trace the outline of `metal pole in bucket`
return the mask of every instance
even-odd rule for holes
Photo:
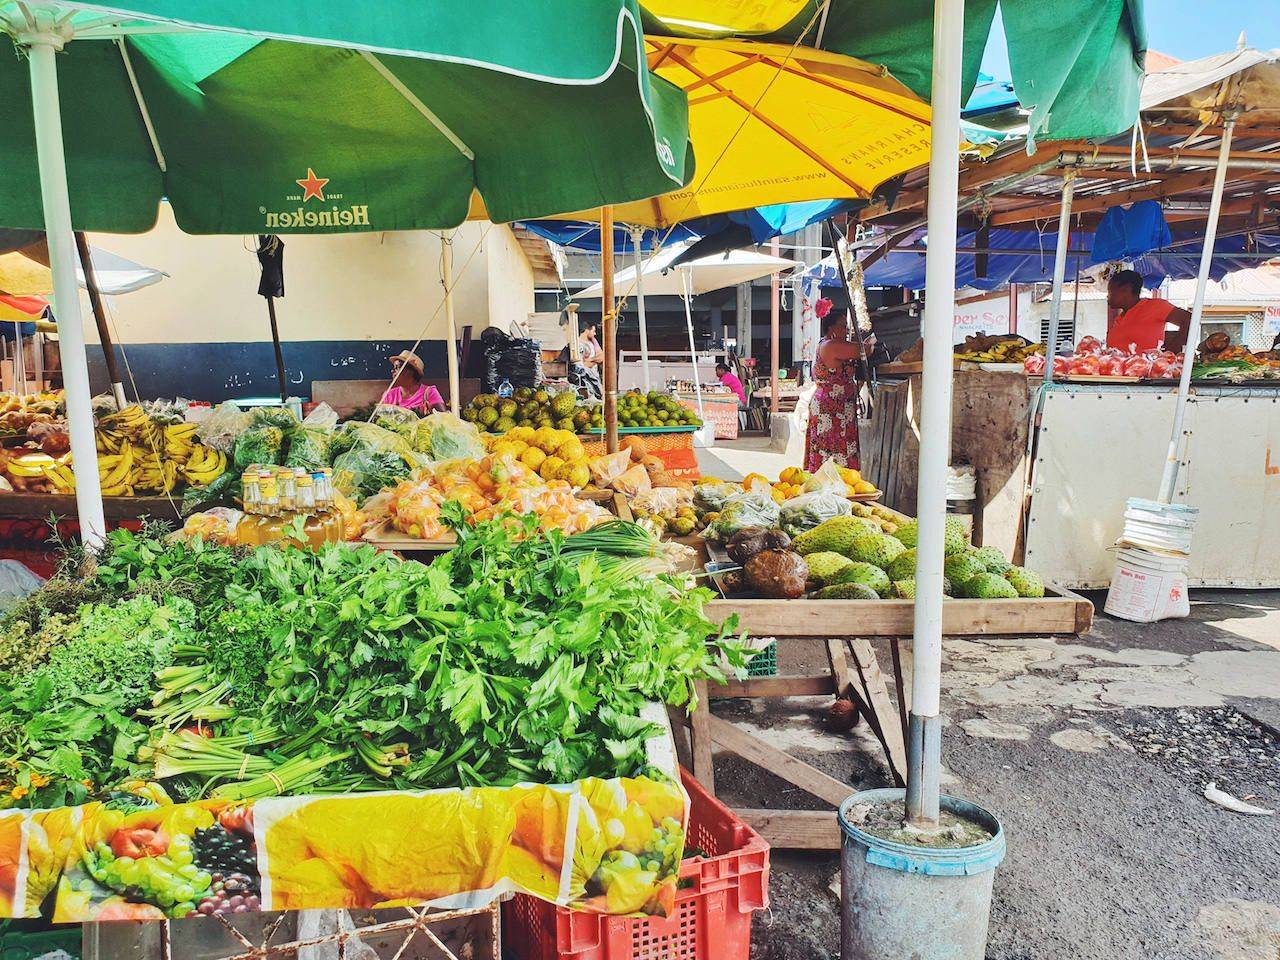
[[[69,196],[59,98],[56,57],[69,37],[52,27],[19,37],[18,42],[28,48],[32,102],[39,176],[50,266],[54,285],[53,293],[66,400],[67,418],[76,488],[77,512],[83,544],[94,549],[105,539],[105,522],[95,443],[90,388],[76,268],[76,251]]]
[[[1070,244],[1070,220],[1077,170],[1070,166],[1064,175],[1060,214],[1055,253],[1052,294],[1047,339],[1044,381],[1047,385],[1054,380],[1053,360],[1057,351],[1062,299],[1068,251]]]
[[[1201,321],[1207,284],[1216,238],[1227,166],[1236,118],[1233,112],[1225,118],[1215,174],[1191,316],[1184,348],[1182,368],[1175,404],[1174,421],[1160,488],[1159,502],[1167,504],[1172,502],[1176,485],[1186,406],[1194,358],[1194,351],[1200,340]]]
[[[940,697],[946,485],[949,460],[952,389],[952,334],[954,323],[955,274],[960,132],[960,94],[965,0],[935,0],[933,53],[931,143],[927,213],[929,242],[926,263],[926,292],[917,510],[918,529],[913,641],[913,674],[906,798],[906,820],[926,829],[937,827],[940,807],[940,759],[941,737]]]
[[[643,271],[644,267],[642,249],[644,230],[640,227],[633,227],[631,233],[635,266],[635,277],[636,297],[639,326],[643,389],[647,394],[651,388],[646,309],[643,287]]]

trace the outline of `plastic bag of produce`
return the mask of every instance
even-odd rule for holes
[[[181,513],[185,516],[202,509],[217,505],[230,505],[239,501],[242,489],[241,482],[242,470],[232,467],[204,487],[190,487],[184,492],[181,505]]]
[[[234,403],[228,401],[221,404],[210,413],[199,426],[197,432],[199,438],[204,445],[212,449],[227,453],[231,453],[236,437],[249,427],[250,415],[242,410]]]
[[[611,482],[612,488],[627,497],[634,497],[649,491],[652,486],[648,473],[643,466],[636,464],[626,470]]]
[[[335,458],[333,462],[333,478],[335,489],[346,496],[360,501],[385,488],[393,486],[406,478],[410,472],[410,466],[401,454],[392,450],[376,450],[365,448],[355,448]]]
[[[284,440],[284,432],[277,426],[260,426],[247,429],[236,438],[233,448],[233,459],[235,466],[242,470],[250,464],[278,464]]]
[[[330,444],[330,456],[335,457],[353,450],[376,451],[393,451],[403,455],[411,452],[413,448],[406,438],[394,432],[367,421],[347,421],[338,427]]]
[[[597,457],[590,462],[589,467],[593,479],[598,486],[605,487],[609,486],[628,469],[631,463],[631,452],[626,449],[621,449],[615,453]]]
[[[303,420],[301,425],[305,427],[315,427],[333,430],[337,425],[339,418],[337,412],[325,402],[317,404]]]
[[[712,480],[696,485],[693,490],[693,501],[695,508],[703,512],[720,511],[731,498],[740,495],[743,491],[741,485],[717,480]]]
[[[803,489],[806,494],[824,491],[830,491],[844,497],[848,495],[848,485],[839,471],[839,465],[834,460],[828,459],[804,482]]]
[[[329,465],[330,445],[333,435],[331,430],[314,426],[301,426],[291,435],[283,466],[301,467],[311,470]]]
[[[408,438],[412,437],[420,419],[417,414],[407,408],[389,404],[380,404],[375,407],[372,415],[369,419],[371,423]]]
[[[771,495],[760,490],[741,491],[723,505],[715,522],[706,528],[703,535],[710,539],[724,541],[740,530],[750,527],[771,528],[777,526],[779,519],[779,506],[773,499]]]
[[[793,537],[817,526],[823,522],[834,517],[852,515],[852,505],[845,495],[829,489],[803,494],[786,501],[781,505],[779,513],[780,528]]]
[[[445,461],[459,459],[479,459],[485,455],[485,446],[475,425],[446,412],[435,412],[418,421],[411,443],[416,451],[430,455],[434,461]]]
[[[256,407],[250,411],[250,428],[261,427],[275,427],[287,434],[299,426],[299,420],[291,408],[283,406]]]

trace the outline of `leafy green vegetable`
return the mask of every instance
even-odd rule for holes
[[[283,431],[277,426],[262,426],[249,429],[237,436],[233,448],[232,457],[235,467],[242,469],[251,464],[273,464],[278,462],[284,439]]]
[[[429,567],[364,547],[332,545],[317,552],[269,547],[241,550],[114,532],[100,556],[95,588],[117,601],[84,609],[77,636],[63,644],[0,705],[0,744],[18,769],[36,769],[57,781],[39,793],[84,791],[78,780],[105,786],[136,772],[139,759],[183,796],[257,797],[288,790],[334,791],[571,781],[586,776],[636,775],[647,768],[644,744],[657,728],[640,716],[645,702],[692,705],[696,681],[722,679],[718,662],[743,666],[742,649],[701,613],[710,593],[668,576],[655,576],[657,544],[635,525],[617,524],[575,537],[537,535],[535,517],[511,517],[470,528],[455,505],[445,509],[460,538],[456,549]],[[192,723],[213,737],[179,732]],[[36,722],[39,709],[51,718],[44,728]]]

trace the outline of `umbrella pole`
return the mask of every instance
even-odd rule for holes
[[[279,393],[282,405],[288,402],[288,388],[276,313],[274,305],[274,297],[266,296],[279,385]]]
[[[1052,383],[1054,376],[1053,363],[1056,356],[1060,325],[1061,308],[1067,258],[1070,241],[1070,220],[1077,170],[1073,167],[1065,170],[1054,262],[1053,283],[1046,349],[1046,362],[1044,374],[1044,384]]]
[[[82,541],[90,550],[102,545],[106,531],[96,450],[87,363],[75,264],[76,256],[68,188],[55,55],[63,47],[64,39],[51,31],[18,38],[28,49],[33,114],[43,211],[51,269],[66,402],[68,428],[76,486],[77,511]]]
[[[94,269],[89,245],[83,231],[76,231],[75,236],[77,251],[102,349],[111,387],[112,394],[117,410],[123,409],[127,403],[115,354],[114,345],[108,329],[103,304]]]
[[[907,821],[928,831],[939,828],[941,727],[940,706],[944,541],[952,395],[952,333],[954,322],[956,236],[957,229],[962,55],[964,0],[935,0],[933,55],[931,142],[927,211],[929,243],[926,264],[926,292],[917,510],[918,534],[914,615],[913,670],[905,812]]]
[[[681,271],[683,290],[683,297],[689,342],[695,393],[699,419],[705,421],[703,403],[691,310],[690,277],[692,267],[685,266]]]
[[[442,244],[441,261],[441,280],[444,287],[444,310],[446,322],[446,355],[448,374],[449,406],[452,413],[457,416],[460,410],[460,392],[459,361],[457,349],[457,338],[452,291],[453,287],[452,256],[453,231],[447,231],[441,235]]]
[[[643,228],[633,227],[631,232],[635,264],[637,306],[639,323],[643,389],[647,394],[651,388],[647,331],[646,309],[643,288],[643,259],[642,250]]]
[[[770,276],[771,290],[770,388],[770,412],[772,432],[772,419],[778,414],[780,406],[778,369],[780,358],[780,298],[781,284],[779,275],[776,271]],[[771,253],[775,258],[780,256],[780,239],[776,237],[771,240]]]
[[[612,206],[601,207],[600,221],[602,265],[602,318],[603,360],[603,402],[607,452],[612,453],[618,451],[617,398],[617,351],[616,346],[617,318],[614,312],[614,275],[613,216]]]
[[[1194,360],[1194,351],[1200,340],[1201,321],[1208,278],[1215,246],[1227,165],[1236,118],[1233,113],[1225,118],[1215,173],[1191,317],[1183,350],[1183,361],[1178,390],[1175,401],[1174,421],[1161,483],[1159,502],[1171,504],[1175,491],[1177,480],[1186,406]]]

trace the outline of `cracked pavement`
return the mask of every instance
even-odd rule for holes
[[[988,960],[1118,960],[1157,957],[1163,960],[1278,960],[1280,956],[1280,817],[1249,817],[1220,808],[1203,797],[1207,781],[1261,806],[1280,809],[1280,591],[1195,591],[1190,619],[1137,625],[1100,615],[1086,637],[950,638],[944,644],[944,790],[990,808],[1004,823],[1010,852],[996,875]],[[752,955],[757,960],[832,958],[838,953],[839,905],[828,884],[839,869],[837,855],[774,851],[771,910],[757,915]],[[790,698],[771,701],[720,701],[714,712],[762,734],[768,741],[861,789],[887,785],[887,771],[864,724],[847,735],[828,734],[820,724],[825,698]],[[716,753],[717,789],[728,802],[743,806],[827,810],[827,806],[732,755]],[[826,664],[817,643],[790,640],[778,654],[781,674],[812,673]]]

